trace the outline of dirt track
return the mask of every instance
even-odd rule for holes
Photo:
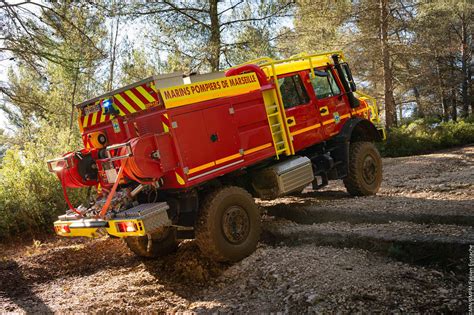
[[[89,240],[52,240],[37,245],[0,247],[0,311],[33,312],[67,311],[80,312],[155,311],[239,312],[326,312],[330,311],[411,312],[446,311],[467,312],[467,264],[468,244],[474,243],[474,146],[429,155],[384,160],[384,183],[378,196],[352,199],[345,193],[341,183],[332,184],[321,191],[308,190],[300,196],[282,198],[271,202],[259,202],[265,214],[262,240],[256,253],[234,265],[216,264],[202,257],[192,240],[182,243],[177,253],[162,260],[140,260],[131,254],[120,240],[109,239]]]

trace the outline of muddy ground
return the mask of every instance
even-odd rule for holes
[[[380,193],[375,197],[352,198],[346,194],[342,183],[334,183],[320,191],[305,190],[303,194],[268,202],[258,201],[264,213],[264,231],[257,252],[237,264],[216,264],[202,256],[193,241],[182,242],[177,253],[160,260],[142,260],[131,254],[119,239],[79,240],[52,239],[32,244],[1,245],[0,250],[0,312],[133,312],[194,311],[199,313],[216,312],[285,312],[296,313],[368,311],[375,312],[466,312],[468,305],[468,246],[474,242],[474,145],[424,156],[384,159],[384,182]]]

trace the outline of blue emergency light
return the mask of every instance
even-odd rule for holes
[[[118,112],[116,108],[114,107],[113,100],[112,98],[110,98],[102,100],[101,105],[104,110],[104,113],[107,114],[118,114]]]

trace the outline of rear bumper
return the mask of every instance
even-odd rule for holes
[[[141,204],[130,209],[117,213],[114,218],[109,220],[90,218],[83,218],[73,215],[65,215],[60,217],[54,224],[56,234],[67,237],[89,237],[94,238],[106,234],[121,238],[132,236],[142,236],[153,233],[166,226],[170,226],[172,223],[168,216],[167,211],[170,208],[166,202],[157,202],[159,203]]]
[[[70,220],[66,221],[60,220],[54,222],[54,228],[57,235],[67,237],[86,237],[95,238],[107,234],[121,238],[131,236],[145,236],[148,232],[144,230],[144,225],[143,221],[138,219],[110,220],[109,221],[96,219],[80,219],[76,220]],[[122,222],[130,222],[134,224],[136,228],[136,231],[129,231],[121,232],[118,227],[118,223]]]

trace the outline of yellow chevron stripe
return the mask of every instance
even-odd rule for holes
[[[98,112],[94,112],[92,115],[91,126],[96,124],[97,122],[97,118]]]
[[[169,132],[169,128],[163,121],[162,124],[164,132],[167,132],[165,133]],[[169,117],[168,114],[164,114],[164,115],[169,121]]]
[[[90,114],[84,117],[83,128],[87,127]]]
[[[100,121],[101,123],[105,121],[105,116],[106,118],[104,111],[101,111],[101,116]]]
[[[120,94],[117,94],[113,96],[116,97],[122,105],[124,105],[130,113],[134,113],[135,111],[135,109],[123,98]]]
[[[133,100],[141,109],[145,109],[145,104],[138,98],[135,95],[131,90],[127,90],[126,92],[125,90],[125,94]]]
[[[157,88],[155,86],[154,82],[151,82],[150,87],[153,91],[157,93]]]
[[[152,102],[156,100],[141,86],[140,86],[136,88],[138,92],[144,96],[149,102]],[[153,87],[155,86],[153,85],[152,85]],[[155,91],[157,90],[155,89],[154,89]]]

